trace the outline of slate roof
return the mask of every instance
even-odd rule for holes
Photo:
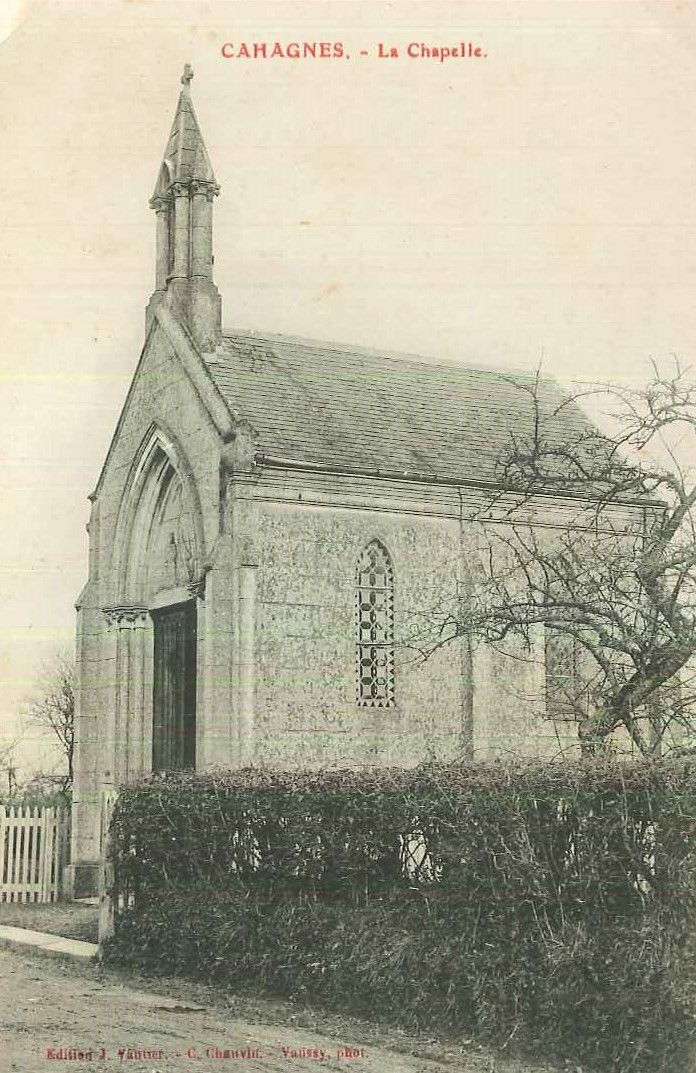
[[[204,357],[220,393],[237,416],[247,419],[259,434],[258,451],[338,467],[378,469],[404,475],[494,481],[496,464],[509,449],[511,432],[520,437],[533,426],[530,396],[515,385],[532,385],[530,376],[430,362],[420,359],[286,337],[241,332],[225,335],[217,351]],[[567,441],[589,424],[577,405],[569,404],[547,425],[552,437]],[[541,385],[542,410],[552,412],[566,396],[552,380]]]

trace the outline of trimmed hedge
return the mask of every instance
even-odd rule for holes
[[[406,1027],[518,1045],[628,1073],[688,1070],[696,1023],[696,765],[666,763],[440,766],[407,771],[319,772],[296,775],[253,770],[157,778],[122,791],[111,822],[112,859],[121,906],[107,956],[153,971],[177,972],[239,985],[255,981],[285,995],[302,995],[357,1015],[378,1014]]]

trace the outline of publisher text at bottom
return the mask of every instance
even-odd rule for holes
[[[168,1057],[173,1058],[228,1060],[259,1060],[274,1055],[289,1060],[327,1061],[334,1058],[351,1060],[368,1058],[367,1051],[363,1048],[343,1046],[329,1049],[311,1046],[294,1047],[282,1046],[271,1052],[249,1047],[232,1047],[211,1045],[204,1048],[190,1047],[180,1051],[166,1051],[160,1048],[122,1047],[110,1050],[106,1048],[46,1047],[45,1057],[49,1060],[65,1061],[78,1063],[114,1060],[120,1062],[156,1060]]]

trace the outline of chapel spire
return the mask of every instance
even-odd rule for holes
[[[193,71],[187,63],[181,78],[182,86],[172,126],[150,205],[157,213],[156,287],[147,309],[146,322],[149,326],[155,307],[165,298],[188,328],[201,351],[213,351],[221,338],[221,299],[213,281],[212,228],[212,203],[219,190],[193,107],[190,88]]]

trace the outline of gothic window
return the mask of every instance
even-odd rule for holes
[[[548,715],[555,719],[568,720],[577,720],[584,712],[583,710],[587,703],[587,683],[583,682],[580,670],[580,645],[576,639],[568,635],[552,630],[546,630],[545,643],[546,689],[546,708]]]
[[[394,581],[393,570],[389,554],[382,544],[376,540],[371,542],[363,549],[358,562],[356,586],[357,694],[357,701],[360,706],[379,707],[391,707],[394,703]]]

